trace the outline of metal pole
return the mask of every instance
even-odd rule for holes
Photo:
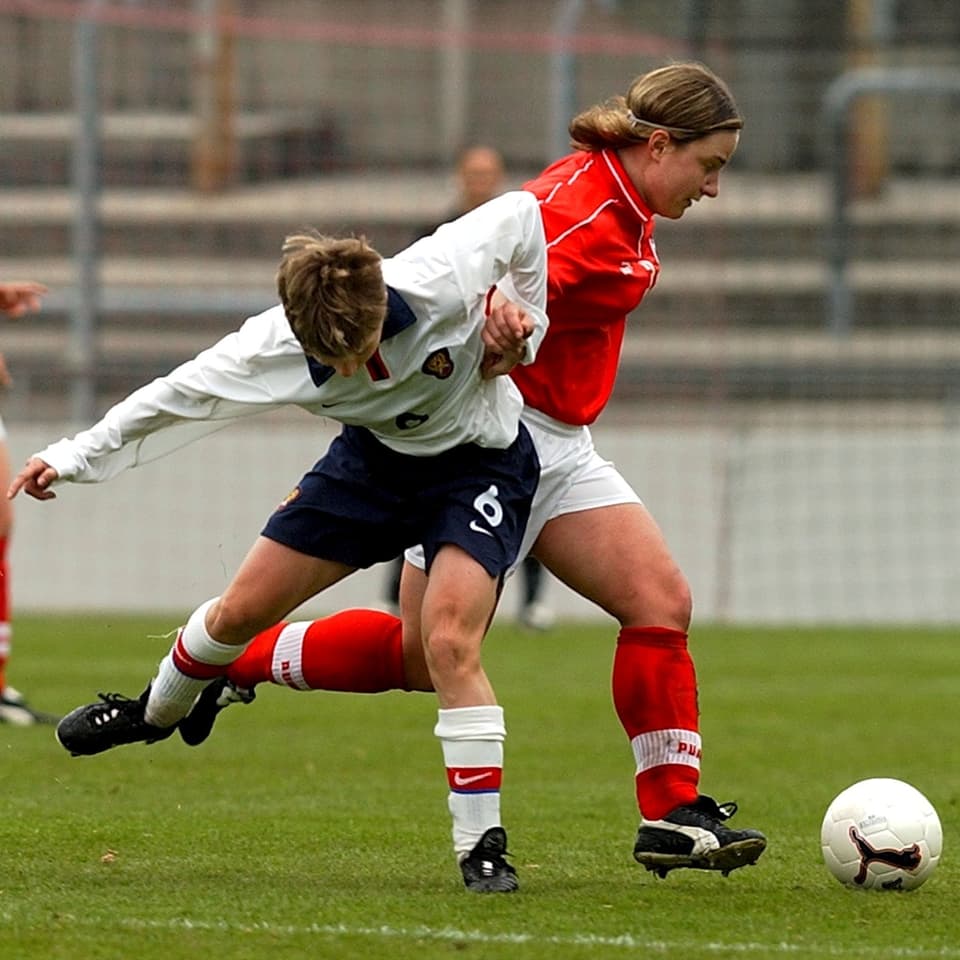
[[[960,94],[960,71],[947,69],[899,68],[863,68],[844,73],[831,82],[826,91],[823,102],[823,126],[825,133],[827,170],[831,180],[832,204],[827,224],[826,255],[828,268],[827,325],[834,334],[841,337],[848,336],[853,324],[853,297],[849,281],[849,257],[848,182],[849,148],[846,135],[851,104],[860,97],[868,94],[902,92],[923,92],[941,95]]]
[[[75,25],[73,52],[73,71],[76,126],[72,162],[73,189],[76,203],[73,230],[73,254],[76,270],[76,290],[71,313],[71,328],[66,363],[71,382],[71,416],[76,424],[93,421],[95,409],[96,331],[99,302],[99,192],[100,126],[97,73],[98,59],[98,25],[96,17],[101,0],[88,0]]]
[[[194,7],[201,24],[194,36],[194,91],[196,122],[191,161],[191,179],[193,187],[202,192],[219,191],[229,187],[235,178],[237,163],[233,94],[234,53],[235,41],[233,34],[224,28],[221,21],[232,15],[232,3],[228,0],[195,0]]]
[[[470,0],[445,0],[442,15],[443,31],[448,37],[442,49],[442,83],[440,93],[440,119],[441,151],[446,166],[453,166],[459,151],[466,145],[466,138],[468,111],[468,80],[469,52],[463,38],[469,27],[471,17]]]
[[[691,58],[695,60],[703,60],[706,55],[708,35],[707,25],[709,21],[709,0],[686,0],[685,7],[686,36]]]
[[[553,21],[551,33],[554,42],[551,57],[551,96],[550,127],[548,133],[548,142],[551,160],[569,152],[568,126],[575,110],[575,56],[571,53],[567,42],[575,33],[580,22],[584,4],[583,0],[560,0]]]
[[[887,106],[883,98],[863,96],[851,108],[853,122],[850,130],[853,165],[849,172],[850,186],[854,196],[867,197],[879,195],[887,178],[889,166]],[[847,20],[852,48],[850,56],[851,68],[882,67],[894,36],[894,20],[891,0],[850,0],[847,13]]]

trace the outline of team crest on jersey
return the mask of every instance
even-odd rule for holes
[[[277,507],[278,510],[283,508],[298,499],[301,494],[301,490],[299,486],[297,486],[289,493]]]
[[[433,376],[441,380],[449,378],[454,371],[454,364],[447,348],[443,348],[430,354],[424,362],[421,368],[422,372],[428,375]]]

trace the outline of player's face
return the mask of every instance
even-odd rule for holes
[[[350,377],[362,369],[379,347],[382,333],[382,322],[363,343],[357,351],[335,357],[319,355],[315,358],[321,363],[334,369],[339,376]]]
[[[739,139],[739,131],[719,131],[708,136],[689,142],[679,142],[666,135],[654,153],[655,162],[648,167],[642,192],[654,213],[672,219],[679,219],[689,207],[703,197],[714,197],[718,195],[720,173],[735,152]]]

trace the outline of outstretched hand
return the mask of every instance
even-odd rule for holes
[[[0,312],[12,317],[17,317],[29,312],[35,312],[39,310],[41,305],[41,296],[47,293],[47,288],[43,284],[27,281],[0,282]]]
[[[22,470],[18,473],[9,486],[7,493],[7,499],[13,499],[21,489],[27,494],[39,500],[48,500],[56,497],[56,493],[48,488],[59,476],[58,471],[41,459],[34,457],[29,460]]]
[[[485,351],[481,366],[481,374],[484,379],[491,379],[496,376],[508,373],[515,365],[523,360],[527,349],[526,341],[534,331],[534,323],[527,312],[510,300],[502,300],[491,306],[480,335],[485,346]]]

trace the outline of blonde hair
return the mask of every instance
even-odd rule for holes
[[[362,238],[333,238],[312,231],[286,236],[277,275],[277,289],[290,326],[305,352],[312,356],[339,358],[359,351],[386,316],[387,295],[381,268],[382,257]]]
[[[702,138],[720,130],[740,130],[744,123],[731,93],[725,83],[705,65],[695,62],[684,62],[664,66],[637,77],[626,93],[594,106],[576,116],[569,125],[572,148],[591,151],[628,146],[648,139],[655,129],[664,129],[677,141],[686,142]]]

